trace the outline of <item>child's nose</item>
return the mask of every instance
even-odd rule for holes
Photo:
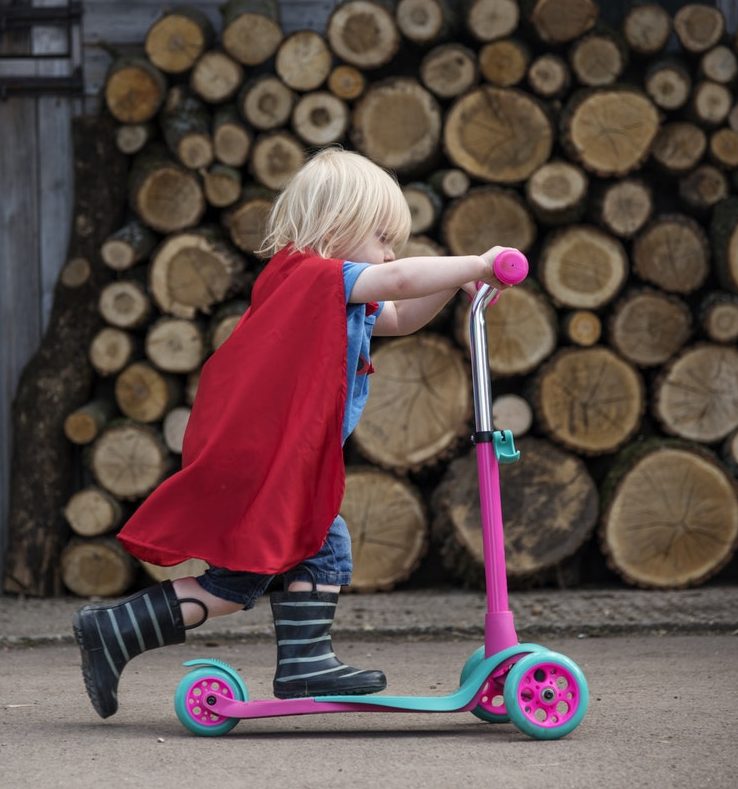
[[[384,261],[387,262],[393,261],[395,258],[394,252],[392,247],[386,247],[384,255]]]

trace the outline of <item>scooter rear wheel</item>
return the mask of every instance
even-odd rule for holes
[[[205,702],[208,692],[215,691],[225,696],[241,701],[248,701],[248,692],[243,682],[236,683],[226,671],[212,667],[197,669],[186,674],[180,681],[176,689],[174,703],[176,715],[185,728],[199,736],[221,736],[237,726],[239,718],[228,718],[210,711]]]

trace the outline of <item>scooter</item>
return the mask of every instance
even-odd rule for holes
[[[559,739],[577,728],[586,713],[589,699],[588,685],[582,671],[570,658],[533,643],[519,643],[508,601],[499,477],[499,465],[515,462],[519,457],[511,431],[494,429],[491,412],[491,379],[488,359],[485,311],[498,298],[499,290],[487,284],[481,284],[473,301],[470,317],[470,338],[476,431],[471,438],[476,450],[479,479],[487,597],[484,644],[469,657],[462,669],[458,690],[445,696],[329,695],[304,698],[249,700],[247,687],[238,672],[222,660],[207,658],[189,660],[183,664],[194,669],[183,677],[176,690],[174,705],[179,720],[189,731],[202,736],[224,735],[242,719],[330,713],[385,712],[434,713],[469,712],[487,723],[511,722],[523,733],[537,739]],[[521,252],[506,248],[494,261],[495,276],[506,286],[522,282],[528,274],[528,262]]]

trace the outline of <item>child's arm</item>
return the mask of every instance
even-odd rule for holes
[[[505,286],[496,280],[492,270],[494,259],[503,247],[494,247],[480,256],[433,257],[409,258],[373,266],[365,270],[357,279],[350,297],[350,302],[385,301],[385,306],[375,325],[374,334],[393,336],[410,334],[428,323],[454,295],[460,286],[469,292],[476,281],[481,280],[501,289]]]

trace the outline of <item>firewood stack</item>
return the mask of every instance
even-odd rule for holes
[[[526,251],[533,265],[530,281],[506,294],[487,316],[497,426],[516,433],[524,460],[501,469],[509,572],[512,584],[608,580],[603,557],[626,582],[648,587],[676,587],[703,583],[731,559],[738,535],[738,124],[736,40],[728,41],[721,12],[705,5],[686,5],[673,18],[657,4],[633,7],[617,31],[602,26],[594,0],[469,0],[461,5],[440,0],[351,0],[335,7],[323,36],[309,30],[283,35],[276,0],[229,0],[219,33],[196,8],[177,7],[152,24],[141,53],[113,63],[104,89],[107,108],[117,121],[116,143],[130,158],[130,220],[104,242],[99,254],[118,277],[100,293],[99,310],[105,323],[88,350],[98,379],[89,403],[67,417],[66,436],[82,448],[84,482],[65,508],[75,536],[63,556],[63,581],[77,594],[122,594],[134,581],[133,565],[111,535],[143,498],[178,467],[182,439],[202,362],[224,341],[248,305],[249,288],[263,263],[255,254],[274,195],[315,149],[338,142],[397,172],[413,214],[413,235],[402,255],[478,253],[497,243]],[[345,514],[354,535],[357,591],[388,589],[415,573],[430,542],[433,579],[480,586],[483,575],[476,474],[468,440],[472,409],[468,360],[468,299],[461,297],[419,335],[376,342],[372,395],[350,445]],[[598,577],[576,562],[585,554]],[[157,579],[172,571],[148,568]]]

